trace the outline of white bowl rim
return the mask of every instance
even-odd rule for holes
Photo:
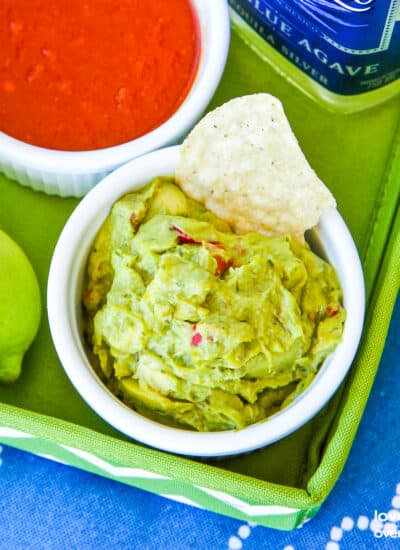
[[[179,145],[155,151],[133,160],[108,175],[83,198],[68,220],[60,236],[54,252],[49,273],[47,303],[51,334],[59,357],[70,380],[82,397],[102,418],[121,432],[140,442],[168,452],[192,456],[213,457],[238,454],[268,445],[288,435],[299,428],[319,412],[334,394],[345,377],[356,353],[362,332],[365,307],[365,291],[363,274],[358,252],[346,224],[335,208],[324,214],[316,230],[317,235],[324,243],[330,261],[338,267],[345,268],[341,278],[347,315],[342,341],[334,352],[325,362],[311,385],[287,407],[265,420],[238,431],[212,432],[201,433],[162,425],[143,416],[130,409],[115,397],[100,380],[90,365],[82,346],[76,318],[75,296],[76,286],[88,248],[113,203],[125,193],[141,186],[155,176],[173,173],[179,158]],[[332,248],[335,242],[340,242],[340,247]]]
[[[207,55],[202,55],[203,49],[202,43],[198,68],[189,93],[173,115],[161,125],[144,135],[125,143],[101,149],[85,151],[71,151],[55,150],[26,143],[0,131],[0,153],[10,160],[16,158],[20,164],[41,170],[48,170],[57,173],[79,174],[83,173],[90,174],[107,171],[147,152],[176,141],[182,132],[193,126],[206,107],[219,82],[223,72],[229,48],[230,36],[230,26],[229,9],[227,0],[190,0],[197,17],[200,9],[209,14],[207,22],[208,29],[207,34],[208,50]],[[201,42],[203,29],[199,23]],[[201,86],[196,85],[201,82]]]

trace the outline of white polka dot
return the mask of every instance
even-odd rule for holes
[[[400,508],[400,495],[397,495],[393,497],[392,502],[392,506],[395,508]]]
[[[396,488],[396,492],[399,496],[400,494],[400,483],[397,483]]]
[[[250,533],[250,527],[247,525],[243,525],[239,528],[238,533],[238,535],[243,539],[245,539],[249,537]]]
[[[243,545],[242,544],[241,540],[237,537],[235,536],[231,536],[229,540],[229,545],[228,545],[230,550],[241,550]]]
[[[335,542],[329,541],[326,546],[326,550],[339,550],[339,545]]]
[[[363,530],[367,529],[369,525],[369,520],[367,516],[359,516],[358,520],[357,521],[357,525],[358,529]]]
[[[347,517],[344,517],[341,523],[341,528],[345,531],[350,531],[353,529],[354,525],[354,521],[352,518],[345,516]]]
[[[388,513],[388,517],[389,521],[395,522],[400,522],[400,510],[396,509],[391,509]]]
[[[341,528],[334,526],[331,530],[330,536],[333,541],[337,541],[341,540],[342,536],[343,536],[343,532]]]
[[[383,524],[380,520],[374,519],[370,521],[370,529],[373,531],[378,531],[382,530],[383,526]]]
[[[397,527],[395,523],[390,522],[386,522],[383,528],[384,533],[389,536],[390,535],[397,534]]]
[[[287,545],[289,546],[285,546],[283,550],[295,550],[293,546],[291,545]]]
[[[257,523],[250,521],[247,522],[250,527],[256,527],[257,525]]]

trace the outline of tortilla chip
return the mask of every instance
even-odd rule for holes
[[[325,211],[336,206],[334,197],[309,165],[286,118],[282,105],[278,99],[268,94],[254,94],[233,99],[208,114],[195,126],[182,145],[180,162],[176,174],[176,181],[189,196],[203,203],[208,209],[231,225],[234,230],[240,233],[255,231],[271,235],[289,234],[302,238],[306,230],[316,225]]]

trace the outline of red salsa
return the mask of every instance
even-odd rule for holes
[[[83,150],[98,149],[123,143],[145,134],[167,120],[177,109],[188,93],[196,71],[200,45],[196,18],[189,0],[34,0],[1,0],[0,5],[0,131],[30,144],[60,150]]]

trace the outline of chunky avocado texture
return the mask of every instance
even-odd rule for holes
[[[171,178],[159,177],[138,191],[128,194],[116,202],[96,238],[89,258],[83,300],[87,339],[96,359],[99,374],[116,395],[139,413],[172,426],[203,431],[239,429],[267,418],[292,401],[312,380],[321,364],[340,342],[345,318],[339,281],[333,268],[310,250],[309,246],[289,236],[271,237],[256,233],[235,234],[225,222],[217,218],[202,205],[186,196]]]

